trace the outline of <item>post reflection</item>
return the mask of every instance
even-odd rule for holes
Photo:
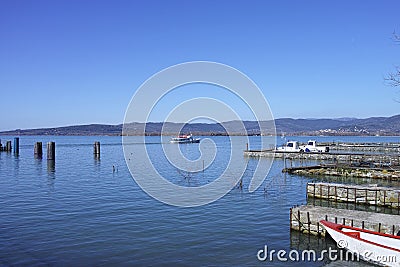
[[[50,177],[51,176],[53,178],[55,178],[55,160],[47,160],[47,171]]]

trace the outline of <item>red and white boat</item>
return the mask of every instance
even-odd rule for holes
[[[351,252],[358,254],[361,259],[372,262],[379,265],[388,266],[400,266],[400,236],[391,235],[344,225],[334,223],[322,220],[320,222],[333,239],[337,242],[338,247],[347,249]]]
[[[171,138],[170,142],[173,143],[199,143],[200,141],[200,139],[197,139],[193,138],[192,134],[188,134],[190,135],[180,135],[176,137]]]

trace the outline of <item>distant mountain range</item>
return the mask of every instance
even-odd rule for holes
[[[122,135],[122,130],[124,130],[124,134],[133,135],[142,135],[144,131],[146,135],[160,135],[163,128],[163,134],[173,135],[190,132],[195,135],[227,135],[228,131],[230,135],[269,135],[273,133],[272,129],[273,121],[261,121],[260,123],[253,121],[229,121],[221,123],[194,123],[188,124],[167,122],[165,123],[137,123],[135,122],[123,125],[107,125],[97,124],[83,125],[49,128],[16,130],[0,132],[0,135]],[[276,130],[276,135],[384,135],[400,135],[400,115],[389,117],[373,117],[365,119],[349,118],[327,119],[301,119],[281,118],[275,120]]]

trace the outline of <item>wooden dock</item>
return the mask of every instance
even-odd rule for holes
[[[365,164],[372,164],[384,166],[400,166],[400,154],[374,153],[376,154],[366,153],[350,153],[340,152],[342,153],[326,152],[321,153],[315,152],[285,152],[270,150],[244,150],[244,157],[259,157],[278,158],[294,160],[316,160],[333,162],[338,163],[356,164],[360,165]]]
[[[385,166],[380,168],[368,167],[361,167],[343,164],[320,164],[322,165],[305,166],[286,168],[281,171],[284,172],[298,175],[307,176],[324,176],[322,177],[330,176],[353,177],[360,178],[383,179],[393,181],[400,181],[400,170],[399,166],[392,167],[390,166]]]
[[[318,145],[325,146],[329,146],[331,150],[356,151],[360,151],[379,152],[400,152],[400,143],[352,143],[346,142],[328,143],[324,142],[326,143],[321,143]]]
[[[389,187],[367,186],[331,183],[307,183],[307,197],[330,200],[331,201],[370,205],[377,206],[382,206],[400,209],[400,189]]]
[[[359,211],[354,210],[350,211],[345,209],[339,209],[307,205],[290,208],[290,229],[311,235],[324,236],[326,235],[325,229],[318,223],[322,220],[325,220],[341,224],[349,225],[363,229],[366,229],[383,233],[392,234],[397,234],[400,230],[400,215],[394,215],[371,212]]]

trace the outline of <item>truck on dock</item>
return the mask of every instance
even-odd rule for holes
[[[327,146],[317,146],[317,142],[314,140],[309,140],[306,145],[299,145],[298,141],[289,141],[283,146],[278,147],[274,150],[277,152],[297,152],[304,153],[302,152],[316,153],[329,152],[329,147]]]
[[[325,152],[329,152],[329,146],[317,146],[317,144],[316,140],[309,140],[306,145],[300,146],[298,147],[305,152],[315,152],[313,153],[319,152],[317,153]]]
[[[296,141],[289,141],[283,146],[277,147],[275,151],[278,152],[304,152],[304,150],[300,148],[299,143]]]

